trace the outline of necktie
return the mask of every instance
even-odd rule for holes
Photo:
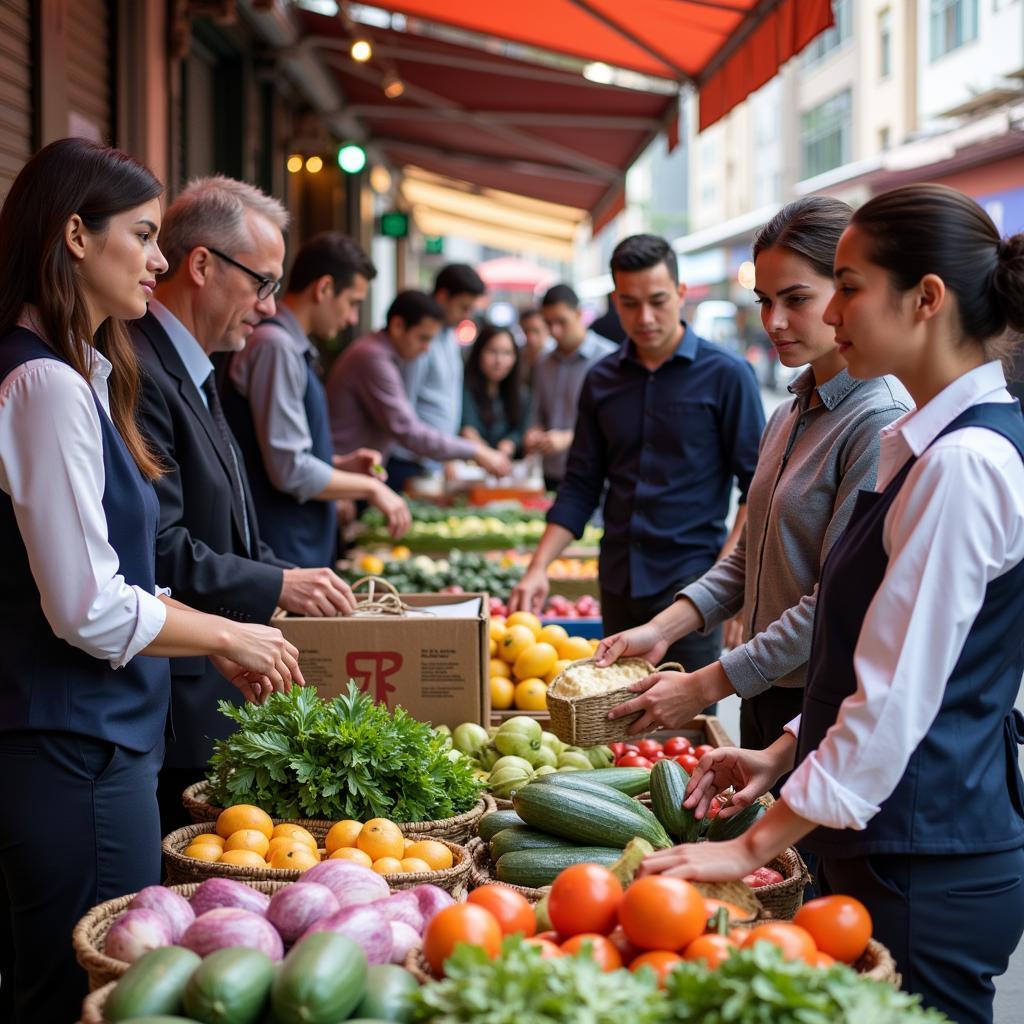
[[[241,472],[230,429],[221,404],[215,381],[215,373],[211,372],[203,383],[203,391],[207,399],[209,410],[220,435],[224,450],[227,454],[232,473],[235,500],[240,511],[243,525],[243,538],[247,554],[251,554],[251,548],[249,518]]]

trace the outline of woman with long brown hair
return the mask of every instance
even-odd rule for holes
[[[157,275],[167,267],[157,245],[162,187],[148,169],[117,150],[69,138],[46,146],[21,170],[0,212],[0,539],[5,565],[0,596],[0,771],[7,782],[0,824],[0,1019],[17,1024],[75,1020],[86,985],[69,943],[73,924],[95,903],[160,881],[160,833],[155,793],[169,711],[169,656],[210,655],[224,675],[253,701],[302,681],[295,649],[273,628],[241,624],[190,610],[160,590],[154,569],[158,505],[151,481],[161,473],[134,420],[138,373],[122,321],[143,315]]]

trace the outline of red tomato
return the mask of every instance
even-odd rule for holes
[[[538,933],[534,938],[547,941],[557,946],[561,946],[562,939],[557,932],[553,930]]]
[[[651,761],[637,753],[627,753],[616,761],[616,767],[637,767],[650,769],[653,766]]]
[[[609,748],[616,759],[622,756],[626,750],[626,743],[622,742],[614,742],[609,744]]]
[[[684,768],[688,773],[692,774],[698,763],[699,759],[690,754],[682,754],[673,759]]]
[[[584,933],[608,934],[615,928],[619,906],[623,898],[622,887],[617,878],[604,866],[581,864],[562,870],[552,885],[548,899],[548,913],[552,926],[561,936],[570,937]]]
[[[851,897],[840,895],[832,895],[811,900],[802,906],[793,919],[793,923],[806,929],[812,936],[819,950],[830,955],[833,959],[852,964],[864,953],[871,935],[873,926],[869,912],[861,902]]]
[[[561,957],[563,953],[559,946],[552,942],[538,937],[532,937],[525,940],[525,945],[534,945],[539,947],[541,951],[541,958],[545,960]]]
[[[657,975],[659,988],[664,988],[667,975],[678,963],[682,962],[682,958],[674,952],[660,950],[645,953],[635,958],[630,965],[630,970],[635,972],[646,966],[652,968]]]
[[[702,744],[694,748],[693,753],[698,760],[707,754],[712,752],[715,748],[707,744]]]
[[[721,909],[726,909],[729,921],[745,921],[750,919],[754,916],[751,912],[744,909],[735,904],[712,898],[705,897],[704,899],[707,916],[709,920]]]
[[[828,954],[819,950],[816,955],[814,963],[814,966],[825,969],[831,966],[836,962],[835,959]]]
[[[666,756],[674,758],[680,755],[688,753],[692,750],[692,744],[686,737],[680,736],[673,736],[665,742],[664,749]]]
[[[676,950],[684,947],[705,931],[707,918],[703,898],[694,886],[680,879],[659,875],[650,875],[633,882],[626,891],[618,910],[619,920],[629,941],[644,950]]]
[[[536,929],[536,919],[532,906],[521,894],[506,886],[497,884],[483,886],[471,891],[466,900],[487,910],[496,918],[504,936],[518,933],[527,937],[534,936]]]
[[[683,958],[688,961],[704,960],[710,969],[715,970],[728,958],[737,947],[736,943],[728,936],[717,934],[705,934],[698,937],[687,945],[683,953]]]
[[[501,928],[492,914],[482,907],[468,903],[458,903],[440,910],[428,924],[423,935],[423,951],[435,976],[442,977],[444,964],[458,943],[465,943],[483,948],[490,959],[494,959],[499,955],[502,938]]]
[[[666,755],[663,750],[660,750],[648,755],[648,759],[654,763],[658,761],[666,759]]]
[[[706,817],[710,819],[717,817],[722,807],[721,802],[715,797],[711,802]]]
[[[663,751],[663,746],[659,741],[652,739],[643,739],[638,745],[638,750],[641,755],[649,758]]]
[[[813,965],[818,952],[813,937],[804,928],[787,922],[772,922],[751,928],[744,940],[744,947],[750,947],[760,941],[770,942],[782,949],[784,958],[788,960],[800,959]]]
[[[641,953],[641,950],[630,942],[621,926],[617,926],[610,934],[608,938],[617,949],[621,956],[623,964],[628,965]]]
[[[561,948],[562,954],[571,955],[584,951],[585,946],[588,955],[606,972],[614,971],[622,967],[622,958],[617,948],[605,935],[588,933],[579,933],[562,944]]]

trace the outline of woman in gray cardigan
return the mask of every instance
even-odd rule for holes
[[[632,685],[640,695],[612,710],[610,718],[644,712],[631,731],[638,734],[658,728],[679,728],[703,708],[734,692],[741,696],[741,745],[761,749],[776,741],[786,723],[800,713],[821,565],[849,519],[858,491],[874,487],[879,453],[879,430],[911,409],[910,396],[893,377],[862,381],[852,378],[822,314],[833,293],[832,269],[836,245],[853,212],[844,202],[814,195],[785,206],[758,234],[753,249],[761,319],[785,367],[809,366],[790,387],[794,401],[775,410],[762,436],[758,465],[748,495],[748,524],[735,550],[677,595],[676,601],[647,624],[606,638],[595,653],[599,664],[609,664],[621,656],[640,656],[657,665],[671,643],[696,630],[710,630],[742,610],[745,641],[710,665],[692,673],[660,672]]]

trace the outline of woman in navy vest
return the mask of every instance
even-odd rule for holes
[[[906,987],[960,1024],[992,1022],[993,977],[1003,973],[1024,929],[1024,788],[1017,762],[1024,721],[1014,706],[1024,669],[1024,420],[998,362],[1008,333],[1024,331],[1024,233],[1002,240],[990,217],[972,200],[941,185],[912,185],[878,196],[857,210],[836,251],[836,292],[826,312],[854,377],[894,374],[907,387],[918,408],[883,431],[877,490],[862,492],[847,529],[823,568],[802,716],[766,751],[724,749],[701,759],[686,802],[702,814],[714,792],[735,784],[738,806],[746,805],[795,765],[780,799],[750,832],[734,842],[681,847],[649,857],[644,869],[696,879],[740,878],[799,840],[821,857],[821,881],[827,891],[851,894],[868,905],[877,937],[892,950]]]
[[[137,371],[122,320],[143,316],[156,276],[167,267],[156,243],[162,187],[148,170],[121,152],[70,138],[46,146],[20,172],[0,212],[0,548],[5,556],[0,598],[0,772],[6,783],[0,826],[0,1020],[14,1024],[63,1024],[77,1018],[86,978],[75,962],[70,939],[74,923],[96,903],[160,881],[160,837],[156,790],[170,700],[169,656],[210,654],[228,679],[254,701],[301,680],[294,648],[273,628],[240,624],[190,610],[159,590],[154,570],[158,505],[151,481],[161,473],[135,423]]]

